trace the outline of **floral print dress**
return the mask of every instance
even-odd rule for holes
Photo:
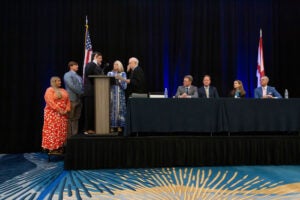
[[[61,98],[59,98],[54,88],[50,87],[46,90],[44,98],[46,103],[44,110],[44,121],[42,133],[42,148],[50,150],[54,150],[58,149],[64,145],[66,141],[67,137],[67,115],[63,115],[59,113],[59,110],[65,110],[70,111],[70,101],[69,96],[66,90],[59,88],[59,91],[62,93]]]

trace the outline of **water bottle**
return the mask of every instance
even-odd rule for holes
[[[168,90],[169,89],[165,88],[164,93],[164,98],[168,98]]]
[[[288,99],[289,98],[288,91],[289,90],[285,89],[284,96],[285,99]]]

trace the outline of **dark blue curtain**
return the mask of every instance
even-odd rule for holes
[[[281,94],[287,87],[291,97],[300,97],[300,91],[297,83],[298,53],[300,31],[299,26],[300,22],[299,1],[287,0],[283,1],[277,0],[165,0],[158,1],[142,0],[75,0],[41,0],[2,0],[0,9],[1,23],[0,39],[1,57],[0,61],[1,79],[1,112],[4,118],[1,122],[1,143],[0,152],[14,152],[35,151],[40,149],[44,101],[43,97],[45,90],[49,85],[50,76],[57,75],[61,77],[67,70],[67,61],[74,60],[82,64],[84,53],[84,47],[85,15],[89,20],[89,27],[93,49],[102,52],[105,62],[113,63],[118,58],[127,67],[128,58],[135,55],[140,61],[140,65],[146,73],[149,91],[162,91],[166,86],[169,90],[170,96],[174,94],[178,85],[182,84],[183,75],[190,74],[194,76],[194,85],[199,86],[202,81],[202,76],[209,73],[212,77],[212,84],[217,87],[221,96],[226,97],[233,84],[233,79],[241,79],[244,84],[248,97],[252,97],[254,88],[256,84],[256,68],[257,52],[260,27],[263,31],[264,53],[266,74],[270,77],[270,84],[276,87]]]

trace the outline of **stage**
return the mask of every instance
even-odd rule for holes
[[[299,132],[274,132],[272,133],[255,133],[241,134],[237,133],[229,135],[229,133],[220,133],[216,134],[206,133],[201,134],[197,133],[181,134],[155,134],[155,136],[147,136],[147,134],[136,136],[94,136],[78,135],[68,139],[67,144],[64,167],[66,170],[87,169],[114,168],[135,168],[189,166],[213,166],[236,165],[296,165],[300,164],[300,139]]]
[[[274,100],[254,99],[235,99],[231,98],[209,99],[172,99],[130,98],[127,106],[126,127],[123,136],[85,135],[81,134],[68,139],[65,158],[65,169],[88,169],[111,168],[133,168],[191,166],[243,165],[277,165],[300,164],[300,99],[278,99]]]

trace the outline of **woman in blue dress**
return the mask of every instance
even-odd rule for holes
[[[116,77],[115,84],[111,85],[110,94],[111,101],[110,102],[110,122],[111,132],[116,132],[116,131],[120,133],[122,132],[125,126],[126,105],[125,98],[125,89],[127,88],[127,84],[125,80],[127,79],[122,63],[118,60],[114,62],[113,69],[112,71],[108,72],[107,76]]]

